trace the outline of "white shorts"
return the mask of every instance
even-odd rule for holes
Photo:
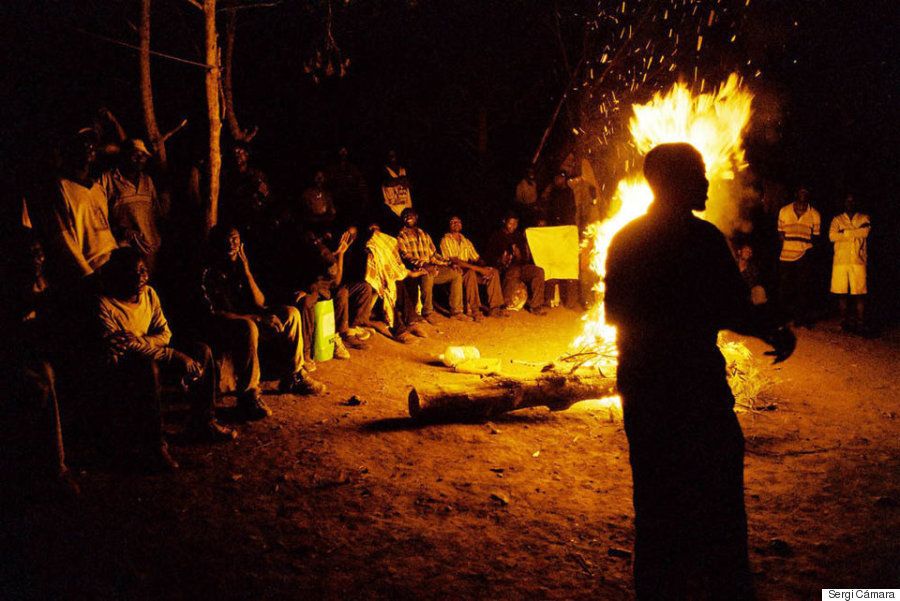
[[[839,294],[862,295],[867,293],[866,276],[866,265],[834,265],[832,271],[831,288],[831,292],[835,294]]]

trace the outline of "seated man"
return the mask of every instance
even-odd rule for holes
[[[422,317],[433,325],[437,323],[437,317],[434,312],[433,303],[433,285],[450,284],[450,296],[449,301],[451,317],[463,321],[471,320],[463,311],[463,301],[462,297],[463,287],[462,270],[439,255],[431,237],[418,226],[418,214],[412,208],[407,208],[402,211],[401,217],[404,224],[397,237],[399,253],[410,270],[425,270],[425,274],[416,278],[416,283],[422,294]]]
[[[449,221],[449,232],[444,235],[440,243],[440,249],[442,257],[451,261],[451,263],[463,269],[463,286],[465,291],[467,312],[476,321],[481,321],[483,317],[481,310],[482,303],[479,294],[478,284],[484,285],[487,293],[489,310],[489,316],[507,316],[508,314],[503,307],[504,302],[499,273],[497,268],[486,266],[469,239],[462,234],[462,222],[460,217],[453,215]]]
[[[399,253],[397,239],[382,232],[377,224],[372,223],[366,231],[364,278],[376,296],[382,300],[383,310],[386,325],[379,322],[370,322],[371,327],[386,336],[404,344],[411,344],[415,342],[414,336],[427,337],[427,332],[417,320],[415,297],[418,291],[418,285],[415,279],[425,274],[424,269],[412,271],[408,270]]]
[[[207,326],[214,348],[219,352],[229,352],[234,360],[238,394],[238,406],[248,419],[260,419],[271,415],[271,411],[260,398],[260,368],[258,348],[260,338],[280,347],[279,359],[285,362],[279,385],[280,393],[320,394],[325,391],[325,386],[311,378],[304,367],[303,342],[300,313],[296,308],[288,306],[267,307],[264,295],[253,276],[238,230],[232,226],[218,225],[209,233],[210,259],[202,275],[202,289],[208,312]]]
[[[335,328],[338,335],[335,339],[335,358],[348,360],[349,356],[346,346],[357,349],[365,349],[363,340],[369,336],[366,328],[369,324],[371,310],[372,288],[364,281],[351,282],[345,275],[344,262],[345,254],[356,238],[356,228],[350,228],[342,236],[335,252],[329,249],[324,239],[309,230],[302,235],[302,249],[299,255],[300,263],[309,274],[305,281],[297,281],[292,299],[302,311],[305,347],[308,357],[313,343],[314,312],[316,303],[322,300],[332,299],[334,304]]]
[[[137,451],[156,468],[176,469],[179,465],[169,456],[162,430],[160,408],[160,371],[171,372],[181,379],[191,403],[190,434],[207,441],[231,440],[236,437],[236,432],[217,423],[214,414],[217,389],[215,367],[209,347],[200,343],[187,348],[185,353],[170,346],[172,335],[156,292],[148,284],[148,272],[140,254],[130,247],[115,250],[101,272],[101,292],[98,299],[97,314],[103,338],[103,351],[115,370],[110,391],[111,408],[116,414],[114,424],[129,423],[129,427],[123,438],[138,445]]]
[[[524,233],[518,229],[518,217],[511,213],[505,217],[502,228],[495,232],[490,238],[485,255],[487,264],[499,269],[503,277],[503,293],[507,305],[511,304],[512,297],[519,283],[524,281],[531,292],[525,309],[536,315],[545,315],[544,300],[544,270],[532,263],[530,250]]]

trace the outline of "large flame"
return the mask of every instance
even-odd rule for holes
[[[709,93],[693,95],[686,84],[677,84],[665,93],[657,93],[648,104],[634,105],[629,127],[634,145],[642,155],[660,143],[687,142],[697,148],[703,156],[710,185],[707,210],[698,216],[718,224],[737,212],[736,201],[727,184],[746,166],[742,144],[742,135],[751,115],[752,96],[741,84],[738,76],[733,74],[719,88]],[[611,205],[612,214],[603,221],[589,225],[585,237],[591,244],[591,268],[600,278],[595,288],[599,300],[584,317],[583,333],[575,339],[574,345],[578,350],[596,353],[595,365],[615,365],[615,328],[606,322],[604,296],[607,252],[612,239],[627,223],[646,213],[654,198],[646,181],[640,173],[634,173],[619,181]]]
[[[733,73],[725,83],[712,93],[693,95],[685,84],[677,84],[665,95],[658,94],[647,104],[633,106],[634,115],[630,122],[630,129],[635,145],[643,155],[659,143],[686,142],[696,147],[702,155],[706,164],[707,176],[711,181],[718,178],[733,179],[734,170],[746,167],[742,145],[742,133],[750,119],[752,95],[740,86],[740,79]]]

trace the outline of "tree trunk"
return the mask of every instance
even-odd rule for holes
[[[225,111],[226,121],[232,138],[237,141],[244,140],[246,133],[240,128],[234,108],[233,89],[232,81],[234,44],[235,40],[236,18],[236,10],[228,10],[227,15],[223,62],[223,92],[225,103]]]
[[[412,418],[423,422],[465,422],[485,420],[500,414],[524,408],[545,406],[554,411],[565,410],[578,401],[607,396],[613,392],[615,379],[598,376],[552,375],[522,380],[506,378],[486,379],[482,385],[449,387],[431,386],[411,390],[408,397],[409,411]]]
[[[151,23],[151,0],[141,0],[141,16],[139,30],[139,60],[141,101],[145,127],[152,147],[155,153],[161,170],[166,173],[168,165],[165,145],[156,120],[152,87],[150,53]]]
[[[208,163],[209,195],[205,222],[207,232],[216,225],[218,217],[218,202],[220,182],[221,160],[221,153],[220,142],[221,133],[220,80],[220,74],[216,25],[216,0],[204,0],[203,6],[205,21],[205,55],[207,67],[205,82],[208,110],[209,132],[209,159]]]

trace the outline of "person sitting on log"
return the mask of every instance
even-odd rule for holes
[[[467,312],[476,321],[480,321],[484,318],[481,309],[482,304],[478,285],[483,285],[486,291],[490,316],[509,316],[503,307],[504,301],[499,272],[495,267],[487,266],[476,250],[473,244],[462,232],[463,225],[460,216],[452,215],[449,221],[449,232],[445,233],[440,242],[440,251],[443,258],[450,260],[452,264],[463,269],[463,286],[465,291]]]
[[[305,369],[300,312],[294,307],[283,305],[268,307],[265,296],[254,278],[239,231],[231,225],[218,225],[211,230],[209,238],[210,258],[202,276],[202,291],[207,313],[206,325],[213,347],[217,353],[228,352],[233,360],[236,374],[239,408],[247,419],[260,419],[271,415],[271,411],[261,399],[259,387],[261,373],[258,352],[259,339],[280,347],[280,358],[284,364],[278,389],[282,393],[292,393],[308,395],[325,393],[325,386],[312,378]]]
[[[536,315],[545,315],[544,300],[544,287],[545,281],[544,270],[532,262],[530,249],[524,234],[518,229],[519,221],[517,214],[510,213],[503,219],[503,227],[495,232],[489,240],[485,254],[487,264],[496,268],[501,272],[504,298],[507,306],[511,305],[513,296],[519,284],[524,282],[530,290],[530,295],[525,309]]]
[[[424,270],[425,274],[414,279],[422,294],[422,317],[429,323],[435,326],[438,322],[433,305],[433,285],[449,284],[450,290],[449,304],[451,318],[463,321],[472,320],[463,311],[463,284],[462,269],[439,255],[431,236],[418,227],[418,214],[414,209],[408,208],[402,211],[401,218],[404,224],[397,237],[398,248],[405,263],[410,270]],[[473,281],[469,284],[474,286],[477,294],[477,283]]]
[[[237,432],[218,424],[214,414],[217,391],[216,370],[209,347],[199,343],[175,349],[171,344],[172,334],[155,290],[148,283],[148,271],[139,252],[128,247],[115,250],[101,272],[101,290],[97,302],[97,317],[102,335],[102,347],[109,365],[113,366],[110,387],[105,396],[109,400],[107,409],[115,415],[115,424],[129,424],[122,434],[123,442],[135,444],[138,457],[154,468],[177,469],[178,465],[169,455],[161,424],[161,393],[160,374],[174,376],[182,382],[191,406],[191,419],[189,429],[191,437],[210,442],[233,440]]]
[[[365,242],[365,281],[382,301],[385,324],[373,321],[371,326],[385,336],[405,344],[416,343],[415,337],[427,337],[428,334],[416,312],[416,297],[419,289],[415,278],[425,275],[424,269],[410,271],[403,262],[398,249],[397,239],[382,232],[378,224],[372,223],[367,229],[368,238]]]
[[[331,299],[334,303],[335,329],[338,336],[334,338],[335,346],[335,357],[339,359],[349,359],[350,355],[347,347],[362,350],[366,348],[364,340],[371,336],[366,329],[369,325],[371,311],[372,289],[365,281],[353,281],[345,275],[344,256],[356,238],[356,228],[351,228],[343,233],[336,249],[332,251],[323,238],[308,230],[301,235],[301,248],[297,254],[296,263],[303,266],[295,280],[291,300],[300,309],[303,322],[304,345],[308,362],[311,358],[313,339],[315,304],[321,300]]]

